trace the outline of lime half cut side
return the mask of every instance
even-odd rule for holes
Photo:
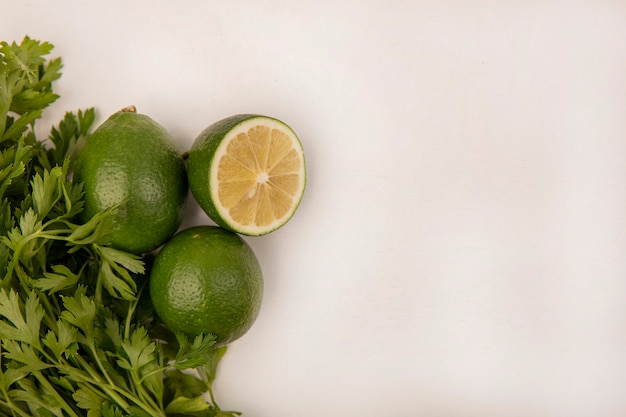
[[[196,139],[189,153],[188,162],[189,187],[198,203],[211,219],[224,228],[245,235],[258,236],[267,234],[283,226],[292,217],[300,203],[305,189],[306,175],[304,152],[302,145],[294,131],[284,122],[268,116],[242,114],[223,119],[206,128]]]

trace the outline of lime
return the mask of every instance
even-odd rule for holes
[[[81,213],[81,220],[86,222],[97,213],[113,207],[113,228],[111,236],[113,247],[129,252],[139,254],[154,250],[175,233],[181,223],[182,212],[187,192],[187,183],[183,158],[174,146],[172,138],[164,128],[149,117],[135,112],[133,107],[114,113],[98,127],[88,139],[77,160],[73,177],[75,182],[82,182],[84,187],[84,209]]]
[[[206,128],[195,140],[189,152],[187,170],[190,190],[200,206],[215,223],[229,230],[246,235],[265,235],[284,225],[294,214],[302,198],[305,187],[305,160],[302,145],[294,131],[282,121],[266,116],[246,114],[240,114],[223,119]]]
[[[196,226],[181,231],[169,240],[159,251],[152,267],[149,280],[150,294],[155,311],[160,318],[170,329],[193,337],[201,333],[215,335],[218,345],[225,345],[243,336],[251,327],[259,314],[263,293],[263,281],[261,269],[257,259],[249,245],[238,235],[217,226]]]

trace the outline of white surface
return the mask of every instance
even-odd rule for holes
[[[0,39],[20,41],[24,34],[54,43],[66,66],[56,89],[63,96],[48,112],[44,132],[67,111],[95,105],[101,118],[131,103],[169,129],[184,150],[207,124],[234,113],[253,112],[276,116],[291,125],[304,143],[308,165],[308,187],[298,212],[288,225],[270,236],[248,239],[261,261],[267,282],[262,314],[249,334],[232,345],[218,376],[216,394],[222,407],[240,409],[246,417],[399,416],[617,417],[626,415],[626,5],[623,1],[326,1],[316,2],[263,0],[231,2],[203,1],[1,1]],[[186,225],[209,221],[193,206]]]

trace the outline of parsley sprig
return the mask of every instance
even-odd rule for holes
[[[34,126],[44,110],[59,97],[52,89],[52,82],[61,76],[61,58],[46,60],[53,48],[52,44],[25,37],[21,43],[0,42],[0,417],[55,416],[86,417],[150,417],[167,416],[232,417],[240,413],[221,410],[215,402],[212,390],[218,363],[227,348],[216,347],[213,335],[201,335],[192,340],[181,334],[173,334],[154,316],[146,288],[146,273],[151,261],[110,247],[110,212],[102,212],[83,224],[76,219],[83,207],[83,187],[71,181],[72,164],[89,134],[95,120],[95,109],[67,113],[44,142],[37,139]]]

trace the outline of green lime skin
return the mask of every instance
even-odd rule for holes
[[[121,111],[114,114],[98,127],[88,139],[76,162],[72,181],[84,183],[84,209],[79,216],[84,223],[97,213],[113,207],[111,245],[118,249],[137,254],[147,253],[157,248],[175,233],[181,223],[188,188],[184,162],[167,131],[148,116],[128,111]]]
[[[194,198],[198,204],[213,221],[220,226],[230,231],[234,231],[231,225],[222,218],[217,209],[211,197],[210,182],[210,174],[216,161],[214,157],[217,147],[221,144],[222,140],[235,126],[248,119],[256,116],[251,114],[239,114],[224,118],[214,123],[202,131],[193,143],[188,155],[187,164],[187,171],[189,187]]]
[[[159,251],[150,272],[149,283],[151,299],[156,313],[171,330],[183,333],[192,338],[200,334],[212,334],[216,336],[216,343],[220,346],[230,343],[244,335],[252,326],[256,320],[260,310],[263,296],[263,276],[258,260],[249,245],[238,235],[219,227],[206,225],[191,227],[180,232],[170,239]]]

